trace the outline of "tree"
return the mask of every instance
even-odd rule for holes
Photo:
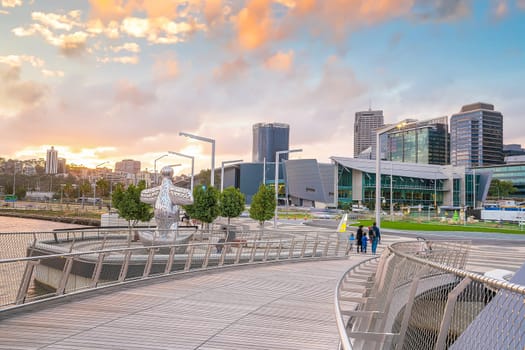
[[[489,196],[494,197],[498,199],[507,197],[511,194],[517,191],[515,190],[518,190],[514,187],[512,182],[510,181],[496,179],[492,179],[491,184],[489,190]]]
[[[105,179],[102,178],[96,181],[96,187],[101,197],[106,197],[109,193],[109,182]]]
[[[190,217],[201,221],[208,224],[214,221],[218,217],[220,213],[219,203],[219,195],[218,190],[213,187],[205,186],[196,186],[193,192],[194,202],[193,204],[184,206],[184,208]]]
[[[253,196],[252,201],[249,212],[252,219],[257,220],[264,230],[264,221],[268,220],[273,218],[276,206],[275,197],[275,192],[273,188],[269,188],[262,184],[259,188],[257,193]]]
[[[220,194],[219,200],[220,216],[228,218],[228,228],[230,225],[230,219],[233,217],[237,217],[244,211],[245,207],[245,197],[239,189],[233,187],[229,187],[225,189]]]
[[[131,233],[132,229],[139,221],[146,222],[150,221],[154,215],[152,206],[140,201],[140,193],[145,187],[145,182],[140,180],[138,186],[130,185],[124,190],[122,186],[117,186],[115,191],[113,192],[112,199],[113,206],[117,209],[119,216],[127,220],[131,239]]]

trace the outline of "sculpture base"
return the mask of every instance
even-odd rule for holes
[[[176,231],[172,231],[165,233],[160,234],[157,230],[150,231],[138,231],[139,238],[141,242],[144,246],[160,246],[164,245],[185,244],[189,243],[193,235],[193,233],[188,234],[179,232],[178,236]],[[177,247],[175,253],[182,254],[186,252],[186,246],[180,246],[182,247]],[[159,254],[168,254],[171,248],[167,247],[165,248],[160,248]]]

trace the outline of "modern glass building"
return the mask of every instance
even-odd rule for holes
[[[371,147],[371,157],[375,159],[376,130],[384,125],[384,118],[382,110],[377,110],[375,111],[370,110],[366,111],[356,112],[354,123],[354,157],[358,157],[361,153]]]
[[[521,162],[521,163],[492,166],[480,167],[475,169],[476,173],[484,173],[488,172],[492,173],[492,179],[498,179],[502,181],[510,181],[516,189],[515,193],[510,195],[515,198],[525,199],[525,162]]]
[[[258,123],[253,125],[253,139],[252,158],[252,162],[275,162],[275,155],[277,151],[282,151],[289,150],[289,125],[281,123]],[[288,160],[288,154],[283,154],[280,160]]]
[[[389,209],[391,203],[395,210],[407,207],[436,207],[444,206],[455,207],[474,206],[474,196],[480,200],[486,192],[487,183],[479,180],[475,184],[478,191],[474,191],[472,174],[466,173],[464,167],[458,167],[421,164],[414,164],[398,162],[381,161],[381,188],[382,208]],[[336,197],[340,206],[356,204],[365,206],[371,209],[375,208],[376,163],[372,160],[337,157],[330,157],[337,168],[337,193]],[[475,175],[479,178],[479,174]]]
[[[397,162],[401,162],[442,165],[449,164],[450,159],[449,154],[449,144],[448,121],[448,117],[441,117],[423,121],[410,120],[401,124],[397,127],[385,133],[386,142],[381,140],[384,155],[384,159]]]
[[[484,103],[475,103],[461,107],[461,112],[451,116],[450,125],[451,134],[450,135],[451,164],[455,166],[464,166],[470,168],[500,164],[504,164],[503,145],[503,115],[499,112],[495,111],[493,105]]]

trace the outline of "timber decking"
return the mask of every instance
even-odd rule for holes
[[[30,312],[15,314],[0,321],[0,349],[61,349],[199,349],[203,350],[232,349],[335,349],[339,341],[333,314],[333,295],[335,286],[344,271],[361,259],[354,256],[349,260],[321,261],[261,266],[190,275],[183,278],[156,281],[149,285],[132,286],[82,299],[61,302],[54,306]]]

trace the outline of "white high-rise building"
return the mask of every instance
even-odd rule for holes
[[[376,130],[384,125],[384,118],[382,110],[373,111],[370,109],[367,111],[356,112],[354,124],[354,157],[358,157],[360,153],[366,150],[370,147],[372,150],[373,158],[375,159]]]
[[[51,149],[47,150],[45,168],[45,173],[48,174],[56,174],[58,170],[58,153],[54,148],[52,145]]]

